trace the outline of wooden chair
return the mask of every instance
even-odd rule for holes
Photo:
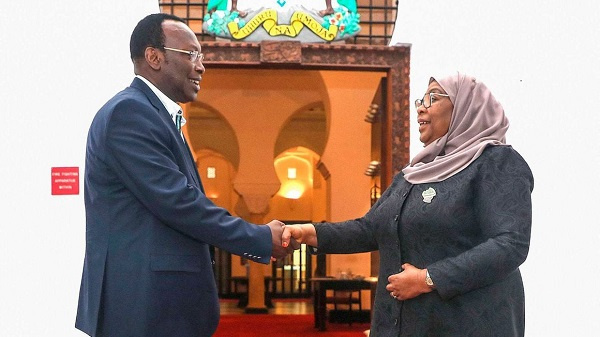
[[[348,322],[350,326],[355,319],[355,316],[359,317],[362,312],[362,296],[360,290],[333,290],[333,296],[326,297],[326,303],[333,304],[333,309],[335,313],[334,321],[343,322]],[[356,315],[355,312],[355,306],[358,310]],[[347,314],[342,309],[347,309]]]
[[[333,304],[333,309],[335,313],[335,317],[330,316],[330,318],[336,318],[335,321],[346,321],[351,325],[354,320],[354,307],[358,308],[358,317],[362,311],[362,296],[360,290],[334,290],[332,296],[326,296],[326,304]],[[325,277],[326,271],[326,254],[317,255],[317,264],[315,272],[315,277]],[[347,315],[342,315],[342,308],[347,309]]]

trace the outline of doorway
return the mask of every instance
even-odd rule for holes
[[[280,72],[285,79],[287,74],[293,73],[305,79],[304,91],[289,96],[297,98],[301,95],[309,96],[305,106],[278,105],[285,109],[312,109],[319,106],[326,111],[334,104],[327,99],[305,94],[311,86],[327,84],[315,83],[314,78],[334,78],[339,74],[351,79],[371,72],[387,79],[383,84],[389,94],[383,98],[379,119],[373,126],[381,128],[378,147],[380,163],[377,187],[383,191],[392,178],[408,161],[408,71],[410,46],[382,47],[363,47],[339,45],[305,45],[294,42],[240,44],[216,42],[203,42],[206,59],[207,74],[198,100],[208,108],[219,112],[217,105],[205,100],[205,91],[215,87],[215,83],[208,83],[209,74],[223,72],[220,95],[231,95],[241,83],[255,77],[263,78],[260,84],[267,85],[269,76],[263,77],[264,72]],[[265,288],[276,297],[301,296],[310,291],[310,284],[306,284],[306,278],[314,272],[314,264],[309,255],[301,254],[284,263],[271,266],[272,286]],[[245,274],[244,262],[229,256],[222,259],[223,270],[217,274],[223,286],[218,289],[231,293],[231,279]],[[304,222],[327,220],[340,217],[337,207],[326,200],[319,203],[318,215],[308,217],[291,214],[278,219],[308,219]],[[228,102],[220,102],[228,105],[235,115],[248,112],[248,106],[231,97]],[[235,150],[228,149],[229,154],[224,156],[231,164],[234,176],[240,161],[240,147]],[[334,127],[338,131],[337,125],[344,122],[343,118],[356,118],[355,113],[346,113],[350,116],[325,116],[328,123],[333,118],[338,118]],[[300,208],[300,202],[288,201],[286,207],[296,210]],[[368,190],[364,195],[367,200],[367,209],[370,205],[371,184],[369,180]],[[277,143],[274,156],[290,145]],[[378,272],[376,263],[371,263],[369,277]],[[362,119],[371,105],[366,104],[360,107]],[[236,197],[234,192],[230,207],[222,206],[235,211]],[[297,263],[311,266],[302,272],[297,268]],[[369,161],[354,168],[363,172]],[[237,95],[253,95],[252,91],[242,90]],[[188,137],[194,143],[195,133],[191,128]],[[284,79],[276,84],[278,88],[287,85]],[[315,162],[313,170],[322,167],[322,163]],[[329,133],[332,127],[328,124],[324,132]],[[232,138],[239,143],[234,130]],[[314,143],[309,148],[319,148]],[[333,160],[334,156],[330,154],[328,160]],[[377,80],[373,90],[380,84]],[[308,137],[307,143],[315,138]],[[279,112],[272,111],[273,117]],[[344,145],[342,141],[336,148]],[[347,110],[356,108],[351,106]],[[351,87],[349,92],[354,93]]]

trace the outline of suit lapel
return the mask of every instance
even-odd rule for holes
[[[177,139],[178,146],[186,165],[186,169],[192,174],[189,174],[204,194],[204,190],[195,164],[193,158],[193,156],[188,146],[179,133],[168,112],[161,101],[147,85],[143,81],[136,77],[131,84],[131,87],[141,90],[145,95],[153,106],[157,109],[160,116],[166,123],[169,127],[170,130]]]
[[[188,165],[191,165],[191,169],[192,175],[194,179],[197,179],[197,183],[203,194],[204,194],[204,191],[202,183],[195,163],[190,149],[185,140],[183,144],[185,148],[187,155],[188,160],[189,158]]]

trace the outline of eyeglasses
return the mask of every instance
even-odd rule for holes
[[[449,97],[449,95],[445,94],[431,92],[424,95],[423,99],[416,99],[415,102],[415,106],[417,109],[421,106],[424,106],[427,110],[430,106],[431,108],[432,103],[436,101],[435,96],[440,96]],[[430,97],[427,100],[426,97]]]
[[[188,54],[190,57],[190,61],[194,63],[199,60],[201,63],[204,59],[204,54],[197,51],[196,50],[192,51],[178,49],[166,47],[162,47],[166,50],[174,51],[176,52]]]

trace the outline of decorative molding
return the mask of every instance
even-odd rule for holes
[[[260,63],[279,63],[283,64],[285,63],[300,64],[302,60],[301,57],[301,43],[293,41],[279,42],[281,41],[265,41],[260,43]]]

